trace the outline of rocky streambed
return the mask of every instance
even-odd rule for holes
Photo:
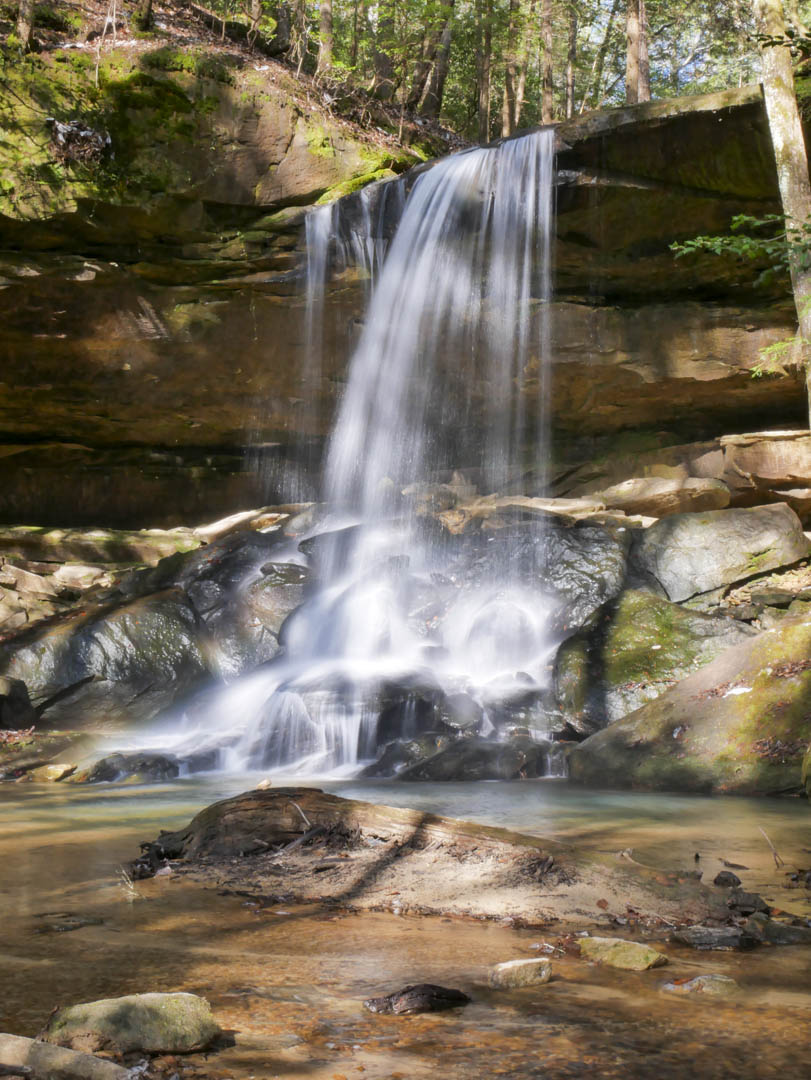
[[[787,874],[803,867],[804,830],[796,802],[760,807],[754,801],[724,800],[713,818],[709,799],[613,795],[622,804],[587,806],[589,795],[571,792],[580,810],[541,783],[484,786],[486,815],[508,825],[535,818],[552,826],[547,837],[318,794],[301,787],[249,792],[193,813],[214,791],[196,787],[4,787],[0,850],[4,863],[0,1000],[9,1029],[26,1037],[43,1030],[51,1008],[134,994],[184,992],[205,997],[226,1040],[203,1053],[128,1052],[114,1059],[146,1076],[216,1077],[287,1076],[303,1070],[320,1080],[345,1075],[428,1077],[440,1059],[445,1073],[460,1080],[486,1075],[571,1077],[586,1068],[604,1076],[648,1077],[652,1061],[664,1077],[680,1078],[699,1061],[702,1076],[755,1078],[802,1074],[805,1053],[808,946],[763,944],[741,951],[703,951],[677,940],[678,924],[696,918],[730,925],[753,918],[732,911],[730,887],[711,884],[724,862],[735,863],[746,893],[760,895],[778,925],[807,918],[807,890]],[[363,1003],[418,984],[450,988],[471,1000],[439,1013],[370,1012]],[[162,840],[186,849],[157,875],[124,887],[117,867],[148,838],[156,838],[161,823],[173,828]],[[414,865],[410,887],[442,911],[443,880],[453,867],[465,876],[448,915],[423,915],[396,862]],[[482,788],[467,784],[455,794],[457,808],[474,809]],[[526,878],[520,871],[528,859],[545,861],[552,850],[555,862],[541,874]],[[291,848],[315,827],[339,823],[348,835],[316,836]],[[759,819],[787,865],[778,870],[756,824]],[[247,852],[246,841],[264,839],[287,850]],[[409,784],[391,790],[430,800],[431,789]],[[498,918],[484,908],[500,889],[503,909]],[[405,843],[419,821],[425,846]],[[354,889],[335,889],[325,882],[334,873]],[[396,836],[401,854],[392,859],[391,842]]]

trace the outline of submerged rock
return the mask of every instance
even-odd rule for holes
[[[470,997],[461,991],[432,984],[417,984],[407,986],[397,992],[381,997],[371,998],[364,1001],[365,1008],[374,1013],[401,1015],[426,1012],[443,1011],[448,1009],[462,1007],[471,1001]]]
[[[503,989],[516,988],[531,985],[538,985],[548,983],[552,977],[552,965],[550,961],[542,958],[532,958],[528,959],[519,959],[498,964],[491,968],[488,978],[489,985],[494,988]]]
[[[22,1070],[30,1070],[34,1077],[50,1080],[128,1080],[131,1074],[128,1069],[107,1060],[59,1046],[54,1046],[40,1040],[0,1033],[0,1062],[7,1067],[21,1067],[21,1075],[25,1075]]]
[[[642,971],[667,964],[668,960],[667,956],[642,943],[620,939],[599,937],[583,937],[578,940],[581,956],[587,959],[625,970]]]
[[[706,996],[726,997],[733,996],[739,992],[740,988],[733,978],[720,974],[711,973],[697,976],[688,980],[674,980],[665,984],[662,989],[668,992],[684,995],[691,995],[698,994]]]
[[[801,765],[811,733],[811,619],[789,616],[777,627],[726,650],[721,656],[644,706],[579,744],[569,755],[570,778],[577,782],[605,786],[759,794],[801,791]]]
[[[203,998],[187,993],[144,993],[86,1003],[60,1008],[50,1017],[44,1030],[39,1037],[46,1042],[87,1052],[108,1051],[121,1054],[136,1051],[152,1053],[187,1053],[204,1049],[223,1033],[212,1016],[210,1004]]]
[[[741,879],[735,874],[727,869],[719,872],[713,880],[713,884],[720,887],[736,888],[741,885]]]
[[[745,924],[745,930],[759,941],[765,942],[773,945],[811,945],[811,924],[798,920],[798,925],[771,918],[763,912],[755,912],[747,920]]]
[[[671,600],[681,601],[772,569],[793,563],[807,556],[811,550],[811,545],[805,536],[799,518],[787,505],[779,503],[747,509],[716,510],[704,513],[675,515],[659,522],[644,532],[635,545],[634,560],[639,567],[652,575],[662,584]]]

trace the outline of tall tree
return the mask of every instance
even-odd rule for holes
[[[477,72],[477,118],[478,140],[483,143],[489,140],[490,133],[491,74],[492,62],[492,29],[493,7],[492,0],[476,0],[477,38],[476,63]]]
[[[642,101],[650,100],[650,85],[645,0],[628,0],[626,12],[626,100],[628,104],[635,104]]]
[[[578,14],[576,4],[570,3],[569,10],[568,43],[566,73],[566,97],[565,114],[567,119],[571,119],[574,115],[575,93],[575,67],[577,56],[577,46]]]
[[[138,0],[133,17],[133,22],[137,29],[144,31],[151,28],[153,21],[152,0]]]
[[[542,71],[542,95],[541,110],[542,122],[546,124],[553,123],[554,117],[553,46],[552,0],[542,0],[541,19],[541,31],[543,46]]]
[[[593,108],[600,106],[604,66],[621,0],[613,0],[602,40],[594,58],[590,75],[589,85],[583,97],[580,112],[584,112],[590,100]]]
[[[317,73],[321,73],[332,66],[334,41],[333,26],[332,0],[320,0],[319,7],[319,45],[317,63]]]
[[[17,28],[17,37],[19,41],[21,49],[26,53],[31,48],[34,20],[34,0],[20,0],[18,9]]]
[[[447,11],[431,74],[420,109],[421,115],[430,118],[438,118],[440,114],[445,86],[449,70],[452,35],[452,26],[453,4],[452,0],[446,5]]]
[[[797,341],[805,371],[811,410],[811,271],[797,244],[798,232],[811,221],[811,187],[805,143],[795,90],[791,54],[786,35],[786,24],[782,0],[753,0],[753,8],[761,43],[764,97],[775,158],[780,193],[789,241],[789,264],[794,298],[799,327]]]
[[[517,64],[516,49],[518,6],[518,0],[509,0],[507,35],[507,40],[504,58],[504,83],[502,109],[502,124],[501,131],[502,137],[511,135],[515,129],[515,115],[517,80]]]

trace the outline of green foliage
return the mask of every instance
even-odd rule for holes
[[[201,78],[206,78],[226,84],[233,83],[233,74],[227,58],[212,54],[202,49],[183,50],[166,46],[144,54],[141,61],[142,66],[148,70],[171,72],[186,72]]]

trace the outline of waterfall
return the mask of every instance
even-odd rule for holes
[[[513,542],[509,529],[465,571],[424,504],[438,490],[488,493],[506,490],[526,468],[537,480],[546,459],[546,390],[553,225],[554,133],[544,130],[497,145],[459,153],[423,170],[413,182],[402,179],[366,188],[360,195],[312,212],[307,221],[308,264],[306,306],[311,380],[321,364],[323,297],[330,273],[354,265],[368,283],[366,314],[329,444],[321,497],[332,512],[305,546],[317,572],[318,587],[285,624],[285,656],[226,689],[210,709],[210,726],[230,728],[226,767],[296,768],[312,774],[357,769],[393,740],[414,738],[439,717],[446,728],[495,732],[508,717],[536,732],[521,703],[544,684],[549,604],[542,583],[526,584],[526,532]]]

